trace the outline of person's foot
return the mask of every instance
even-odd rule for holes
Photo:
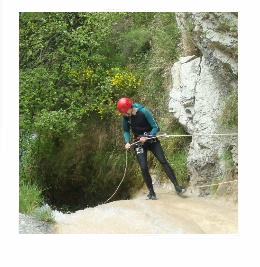
[[[146,200],[157,200],[156,195],[154,192],[149,192],[149,193],[146,198]]]
[[[181,195],[186,192],[186,189],[184,187],[180,186],[176,186],[175,188],[179,196],[180,195]]]

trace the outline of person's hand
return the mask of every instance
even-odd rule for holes
[[[147,141],[146,140],[149,138],[147,137],[141,137],[139,141],[143,143]]]
[[[126,143],[125,145],[125,149],[129,150],[131,147],[130,143]]]

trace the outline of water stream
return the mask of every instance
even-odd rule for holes
[[[198,197],[187,194],[182,197],[178,196],[173,189],[158,187],[156,190],[158,200],[145,200],[145,192],[142,192],[133,199],[129,200],[115,201],[92,208],[88,208],[69,214],[55,213],[56,222],[55,229],[55,234],[238,234],[238,208],[237,204],[210,197]]]

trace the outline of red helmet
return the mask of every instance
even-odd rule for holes
[[[117,108],[120,113],[126,113],[128,110],[129,109],[132,107],[133,103],[133,101],[131,99],[124,97],[120,99],[117,103]]]

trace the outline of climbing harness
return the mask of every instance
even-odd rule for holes
[[[138,145],[137,143],[137,147],[135,149],[137,154],[138,154],[142,153],[141,154],[144,152],[143,147],[143,145],[139,143]]]
[[[164,132],[159,132],[155,135],[146,134],[140,136],[142,137],[147,137],[147,139],[152,139],[160,137],[166,137],[164,138],[175,137],[184,137],[203,136],[237,136],[238,134],[238,133],[220,134],[198,134],[182,135],[171,135],[167,134]],[[106,203],[115,195],[123,181],[125,179],[127,167],[127,158],[128,150],[126,150],[126,163],[123,177],[119,184],[117,188],[110,198],[105,201],[104,204]],[[231,181],[223,182],[221,183],[208,185],[196,186],[197,187],[205,187],[223,184],[230,183],[238,181],[239,180],[233,180]],[[136,144],[140,143],[140,140],[130,144],[131,146]],[[143,152],[138,152],[141,153]]]

